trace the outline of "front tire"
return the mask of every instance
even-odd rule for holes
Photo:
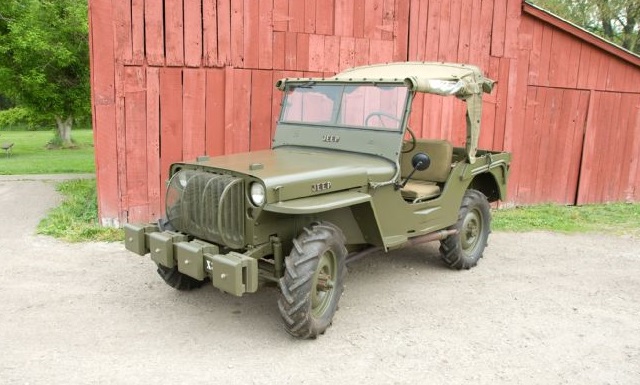
[[[187,291],[195,289],[200,287],[204,284],[206,280],[201,281],[189,276],[179,272],[177,266],[170,268],[161,265],[157,265],[157,271],[164,281],[168,285],[179,291]]]
[[[165,282],[168,285],[179,291],[189,291],[201,287],[207,280],[200,281],[194,278],[179,272],[177,266],[171,268],[157,264],[157,272]],[[171,224],[167,218],[161,218],[157,223],[158,227],[160,231],[175,231],[175,228]]]
[[[457,234],[452,235],[441,241],[440,249],[442,258],[451,268],[460,270],[473,268],[482,256],[485,249],[490,231],[490,224],[491,220],[490,207],[486,197],[482,192],[471,189],[465,192],[459,212],[457,223],[449,229],[459,230]]]
[[[285,261],[286,269],[284,276],[280,280],[281,295],[278,301],[278,306],[287,332],[295,337],[303,339],[315,338],[324,332],[331,324],[344,288],[344,277],[346,273],[345,259],[347,252],[344,245],[345,237],[339,228],[328,222],[321,222],[306,228],[293,242],[293,249]]]

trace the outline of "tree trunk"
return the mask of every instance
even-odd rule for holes
[[[599,12],[599,17],[602,24],[603,34],[608,40],[613,41],[615,36],[612,21],[613,17],[613,13],[609,4],[608,0],[598,1],[596,5]]]
[[[622,47],[632,51],[635,47],[635,39],[634,32],[636,28],[636,20],[633,14],[632,15],[633,10],[629,6],[626,11],[627,15],[627,23],[623,27],[623,34]]]
[[[603,16],[601,19],[603,30],[604,35],[608,40],[613,41],[613,40],[615,36],[612,25],[611,20]]]
[[[56,117],[56,121],[58,130],[58,135],[62,143],[62,147],[68,147],[72,145],[71,136],[71,132],[73,121],[73,117],[69,116],[64,122],[61,117]]]

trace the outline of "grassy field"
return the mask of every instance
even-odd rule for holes
[[[72,137],[76,144],[76,148],[62,149],[47,149],[47,143],[54,138],[54,131],[0,131],[0,143],[14,143],[11,156],[7,158],[4,151],[0,151],[0,175],[43,174],[74,173],[95,173],[95,166],[92,130],[88,129],[72,130]]]
[[[541,230],[567,233],[586,232],[593,232],[620,235],[629,235],[640,237],[640,204],[614,203],[610,204],[603,204],[579,206],[544,205],[497,210],[493,214],[493,229],[499,231],[507,231],[520,232]]]

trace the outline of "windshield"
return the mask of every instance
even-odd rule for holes
[[[400,131],[402,127],[402,122],[408,90],[406,86],[400,85],[387,85],[381,86],[370,84],[359,85],[327,84],[318,85],[310,84],[297,84],[287,87],[280,122],[285,123],[361,128],[366,129]]]

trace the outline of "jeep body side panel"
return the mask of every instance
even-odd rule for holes
[[[491,182],[490,187],[496,190],[494,198],[501,199],[506,196],[506,178],[508,171],[509,155],[500,153],[483,153],[473,165],[463,161],[455,163],[452,167],[449,177],[442,187],[441,193],[438,197],[417,203],[410,203],[401,198],[401,194],[392,185],[370,191],[372,198],[372,207],[375,218],[385,218],[377,222],[381,233],[383,244],[386,250],[402,246],[408,239],[446,228],[455,224],[458,218],[458,211],[465,192],[469,188],[474,188],[473,182],[481,178],[490,178]]]
[[[450,179],[444,186],[442,192],[438,197],[417,203],[411,203],[404,200],[399,190],[392,185],[376,189],[372,192],[373,202],[373,208],[376,218],[385,218],[378,221],[385,249],[389,250],[402,246],[408,239],[449,227],[456,222],[458,209],[466,186],[470,181],[463,182],[459,177],[461,169],[453,170]]]

